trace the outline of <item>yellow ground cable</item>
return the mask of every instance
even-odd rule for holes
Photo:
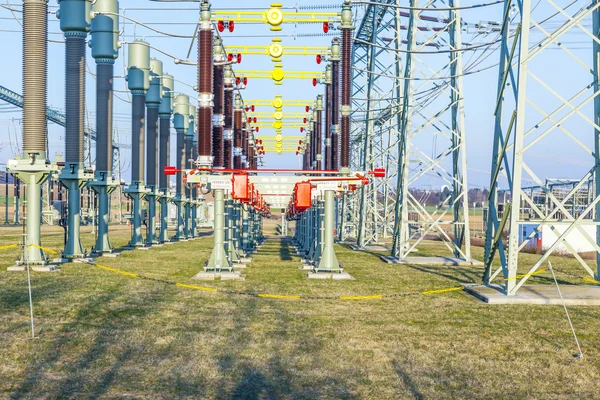
[[[339,299],[343,301],[360,300],[380,299],[384,299],[382,295],[374,295],[372,296],[340,296],[340,298]]]
[[[301,296],[286,295],[266,294],[258,294],[258,297],[264,298],[279,299],[287,299],[300,300],[301,298]]]
[[[186,288],[191,289],[203,291],[216,293],[219,292],[218,289],[212,288],[203,287],[199,286],[185,284],[179,283],[174,284],[178,287]]]
[[[9,249],[18,247],[18,245],[16,244],[10,244],[12,245],[1,246],[0,249],[1,250]]]
[[[506,278],[505,281],[515,280],[539,274],[546,272],[546,270],[541,269],[543,270],[538,270],[531,273],[526,274],[518,275],[512,278]]]
[[[34,244],[30,244],[29,247],[32,247],[37,248],[49,253],[57,255],[58,254],[59,254],[58,252],[51,249],[47,248]]]
[[[426,291],[421,293],[421,294],[425,295],[438,294],[464,290],[464,286],[460,286],[460,287],[449,288],[443,289]]]
[[[124,271],[123,271],[113,268],[96,264],[90,264],[104,270],[108,271],[127,276],[135,278],[138,278],[138,276],[139,275]]]

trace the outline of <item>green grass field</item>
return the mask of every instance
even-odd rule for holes
[[[600,399],[600,309],[593,307],[569,307],[585,356],[575,360],[576,349],[562,306],[488,306],[461,292],[427,295],[416,294],[381,300],[342,301],[338,299],[310,300],[276,300],[247,295],[205,292],[117,274],[84,264],[68,264],[58,273],[32,273],[37,339],[30,339],[26,273],[6,272],[16,256],[15,249],[0,252],[0,399],[51,398],[332,399],[440,399],[445,398],[494,399]],[[481,282],[481,267],[416,267],[384,264],[376,253],[358,252],[337,245],[338,258],[357,281],[307,281],[299,269],[300,261],[286,242],[271,239],[262,246],[245,272],[247,281],[198,282],[191,279],[211,253],[212,237],[206,236],[198,240],[145,251],[124,252],[120,259],[98,259],[99,264],[158,279],[241,292],[313,296],[400,294],[453,287],[465,282]],[[60,251],[63,236],[60,229],[44,227],[44,246]],[[556,268],[583,275],[572,258],[552,258]],[[15,228],[0,228],[0,246],[17,242],[20,231]],[[126,245],[130,233],[124,226],[111,236],[116,247]],[[438,242],[420,246],[421,254],[439,253],[442,248]],[[532,277],[531,283],[553,283],[549,274]],[[561,284],[582,283],[579,279],[560,273]],[[523,271],[537,256],[523,254]],[[94,238],[85,227],[84,242],[89,249]],[[475,257],[481,259],[483,249],[475,248]]]

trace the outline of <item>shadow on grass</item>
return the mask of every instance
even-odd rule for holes
[[[290,248],[290,241],[286,239],[282,239],[281,241],[280,239],[279,255],[280,259],[285,261],[289,261],[293,259],[291,255],[292,254]]]
[[[227,352],[216,362],[225,377],[236,376],[233,385],[223,382],[217,387],[221,388],[219,398],[249,400],[267,399],[271,400],[282,399],[316,399],[329,398],[353,400],[357,398],[351,393],[347,383],[339,379],[335,373],[326,369],[318,370],[324,367],[324,343],[307,324],[295,324],[287,311],[273,302],[277,318],[276,331],[271,334],[272,341],[268,344],[271,356],[261,368],[245,355],[247,347],[260,340],[260,338],[254,338],[255,332],[249,328],[248,322],[262,313],[259,307],[262,303],[258,300],[250,299],[244,303],[244,309],[235,314],[232,334],[228,339]],[[296,358],[301,358],[303,364],[309,363],[311,370],[307,371],[312,377],[303,384],[297,375],[298,367]],[[293,343],[293,349],[289,349],[289,343]]]
[[[69,398],[82,396],[86,398],[99,398],[109,391],[114,380],[126,362],[131,359],[137,349],[130,343],[125,342],[119,333],[136,325],[130,318],[143,322],[148,315],[157,311],[157,305],[166,304],[173,295],[165,296],[168,292],[160,291],[151,291],[130,297],[123,307],[122,299],[123,293],[115,287],[106,289],[105,294],[88,297],[87,301],[79,306],[78,312],[72,321],[62,326],[60,331],[56,333],[57,338],[49,347],[45,354],[36,354],[35,362],[23,374],[23,379],[14,390],[13,400],[35,397]],[[77,344],[86,339],[78,336],[78,332],[90,327],[95,336],[76,360],[67,364],[69,354],[77,350]],[[114,353],[115,349],[120,349],[108,369],[90,379],[91,371],[99,369],[98,365],[110,358],[109,352]],[[50,378],[54,366],[66,371],[60,375],[63,379]],[[58,387],[52,388],[49,394],[45,380]],[[119,304],[111,306],[112,301],[121,300]],[[198,394],[197,387],[193,393]]]
[[[402,381],[408,390],[409,390],[412,397],[417,400],[425,400],[425,396],[421,393],[417,385],[408,373],[402,367],[398,361],[394,361],[392,364],[393,369],[397,375]]]

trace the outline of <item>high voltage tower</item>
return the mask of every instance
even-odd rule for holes
[[[493,132],[488,206],[485,215],[485,284],[501,281],[500,290],[512,296],[552,253],[563,247],[570,251],[592,279],[599,279],[600,269],[590,267],[566,238],[575,231],[593,248],[600,266],[600,186],[595,183],[600,172],[600,145],[598,69],[600,18],[597,1],[576,1],[562,8],[550,0],[501,0],[465,5],[456,0],[409,0],[351,1],[291,8],[275,3],[264,9],[218,9],[216,2],[197,1],[190,34],[171,33],[134,17],[115,0],[61,0],[54,14],[59,18],[66,52],[65,162],[51,162],[47,142],[47,119],[57,121],[56,112],[47,109],[48,4],[42,0],[23,0],[23,9],[1,6],[23,14],[24,97],[2,90],[0,98],[23,108],[23,153],[7,162],[8,170],[27,185],[26,235],[17,269],[32,263],[42,270],[55,269],[44,254],[40,234],[40,185],[57,173],[68,195],[67,238],[62,256],[71,260],[86,256],[79,236],[81,189],[90,186],[97,194],[97,235],[94,252],[98,257],[116,252],[110,241],[110,195],[121,183],[113,151],[115,80],[125,78],[128,112],[131,116],[131,177],[124,191],[132,201],[130,250],[196,239],[198,224],[207,222],[208,196],[213,202],[214,239],[211,255],[200,267],[199,279],[244,279],[236,268],[243,268],[263,240],[262,221],[280,212],[283,226],[295,220],[294,238],[298,254],[304,257],[303,267],[312,278],[352,279],[337,259],[334,242],[349,244],[359,252],[375,245],[386,245],[382,259],[391,263],[472,264],[471,237],[467,147],[468,140],[465,77],[494,69],[499,72],[493,111],[496,124],[479,130]],[[566,137],[588,163],[589,171],[570,183],[571,191],[558,197],[555,180],[542,177],[543,169],[528,162],[527,156],[547,140],[551,149],[558,135]],[[518,253],[542,230],[558,238],[523,276],[517,276]],[[95,61],[96,128],[85,129],[86,42]],[[268,43],[249,44],[233,34],[239,27],[260,26]],[[266,165],[267,155],[296,156],[301,166],[296,169],[277,169]],[[593,51],[570,50],[563,37],[576,31],[586,38]],[[188,42],[187,56],[152,42],[155,36]],[[194,71],[194,83],[185,83],[155,56]],[[270,98],[245,95],[252,84],[282,88],[282,93]],[[96,139],[95,169],[84,164],[84,134]],[[431,241],[441,244],[429,258],[418,260],[413,256]],[[287,26],[318,26],[318,30],[287,35]],[[300,96],[286,85],[300,82],[312,96]],[[582,73],[565,85],[565,67]],[[135,38],[126,40],[121,27],[132,24]],[[252,61],[260,56],[273,63],[253,69]],[[581,205],[583,187],[590,193],[588,203]],[[153,33],[141,39],[135,32],[139,28]],[[114,72],[121,61],[127,76]],[[175,217],[171,222],[167,204],[173,204]],[[496,9],[498,19],[481,18]],[[441,196],[433,206],[429,197],[435,192]],[[161,10],[156,5],[136,11]],[[288,45],[287,37],[304,43]],[[326,38],[311,44],[312,37]],[[291,56],[295,63],[283,64]]]

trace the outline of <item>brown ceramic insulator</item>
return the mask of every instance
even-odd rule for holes
[[[233,141],[230,139],[225,139],[223,143],[223,154],[224,160],[223,167],[227,169],[231,169],[232,165],[232,161]]]
[[[340,95],[340,88],[339,84],[340,80],[340,74],[339,61],[332,61],[332,86],[331,90],[332,116],[332,125],[338,125],[339,123]]]
[[[212,152],[212,156],[214,157],[213,162],[214,167],[224,167],[223,146],[223,126],[214,126],[213,129]]]
[[[201,29],[198,34],[198,91],[200,95],[212,95],[213,85],[213,34],[211,29]],[[209,105],[204,107],[199,107],[198,114],[198,155],[202,157],[208,157],[212,155],[212,118],[213,112]]]
[[[323,140],[322,133],[322,111],[317,111],[317,120],[315,126],[316,126],[315,141],[315,150],[317,155],[321,155],[322,159],[322,138]],[[322,170],[322,161],[317,159],[316,162],[316,170]]]
[[[214,66],[214,106],[213,110],[214,114],[224,115],[224,84],[223,80],[224,78],[224,71],[223,66]]]
[[[242,151],[242,155],[247,156],[248,156],[249,152],[248,151],[248,134],[247,130],[243,130],[242,133],[242,146],[241,144]],[[248,127],[245,128],[248,129]]]
[[[198,110],[198,155],[206,157],[207,156],[211,156],[212,152],[212,108],[208,107],[200,107]]]
[[[242,145],[242,110],[235,110],[234,113],[234,144],[233,142],[235,148],[241,149]],[[242,169],[241,160],[241,155],[236,155],[233,159],[233,169]]]
[[[212,93],[213,83],[213,34],[211,30],[200,30],[198,35],[198,93]]]
[[[331,101],[332,125],[339,125],[340,95],[339,85],[340,79],[340,74],[339,61],[332,61],[332,99]],[[331,170],[339,170],[339,133],[336,134],[331,134],[331,140],[332,144],[331,149]]]
[[[326,84],[325,103],[325,124],[324,128],[325,138],[326,142],[331,140],[331,125],[332,117],[331,113],[332,109],[331,100],[331,84]],[[331,147],[325,147],[325,151],[323,155],[324,165],[326,170],[331,170]]]
[[[342,29],[342,61],[341,84],[341,90],[342,106],[350,106],[352,71],[351,59],[352,45],[351,29]],[[340,131],[341,135],[340,142],[341,140],[341,168],[347,168],[350,164],[350,116],[343,116],[341,119],[341,127]]]
[[[226,92],[225,90],[224,107],[224,122],[226,130],[231,130],[233,127],[233,91],[231,85],[225,85]]]
[[[316,144],[317,138],[316,140],[317,130],[317,125],[315,120],[312,125],[311,140],[311,156],[310,165],[311,169],[316,160]]]

